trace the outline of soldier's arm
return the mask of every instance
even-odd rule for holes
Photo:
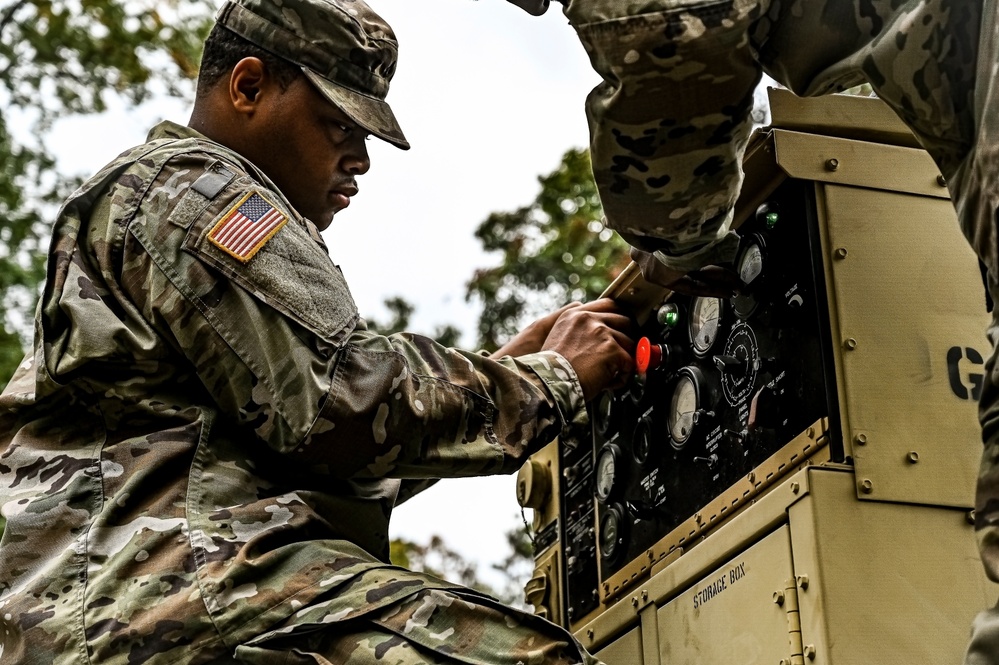
[[[257,191],[281,207],[276,195],[240,176],[205,205],[176,195],[178,172],[193,180],[205,164],[190,163],[180,160],[153,185],[157,192],[129,224],[124,254],[122,282],[145,318],[192,366],[224,418],[237,422],[278,451],[321,468],[335,477],[440,477],[512,472],[536,449],[585,420],[584,395],[576,372],[559,350],[585,355],[583,345],[495,360],[438,345],[425,337],[403,334],[386,337],[355,328],[357,315],[341,274],[305,226],[292,218],[245,263],[212,244],[209,235],[245,196]],[[593,353],[586,372],[600,371],[598,353]],[[588,378],[589,390],[609,377]]]

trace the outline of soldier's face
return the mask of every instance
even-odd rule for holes
[[[349,205],[351,197],[358,192],[356,177],[368,171],[370,164],[366,143],[368,133],[357,125],[345,114],[319,94],[304,76],[300,76],[276,98],[268,112],[266,128],[261,140],[265,142],[262,159],[266,162],[256,164],[270,177],[298,211],[323,230],[329,226],[335,214]]]

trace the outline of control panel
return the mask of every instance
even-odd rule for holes
[[[650,548],[813,425],[836,414],[836,393],[823,274],[815,221],[813,191],[807,182],[788,180],[740,227],[741,247],[734,266],[743,286],[733,298],[695,297],[672,294],[648,312],[636,353],[637,372],[627,387],[600,395],[591,406],[593,429],[591,445],[562,446],[560,495],[566,567],[566,615],[570,623],[594,610],[624,566],[644,556]],[[831,458],[842,458],[843,450],[831,450]]]

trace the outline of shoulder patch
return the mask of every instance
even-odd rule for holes
[[[247,263],[288,221],[287,216],[282,213],[269,201],[256,191],[251,191],[233,205],[222,217],[209,233],[208,238],[212,244],[243,263]]]

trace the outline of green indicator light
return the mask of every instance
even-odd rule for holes
[[[771,229],[775,227],[779,220],[779,214],[775,212],[767,213],[765,218],[767,227]]]
[[[677,307],[671,303],[660,308],[657,313],[657,320],[661,325],[672,328],[679,323],[679,313]]]

